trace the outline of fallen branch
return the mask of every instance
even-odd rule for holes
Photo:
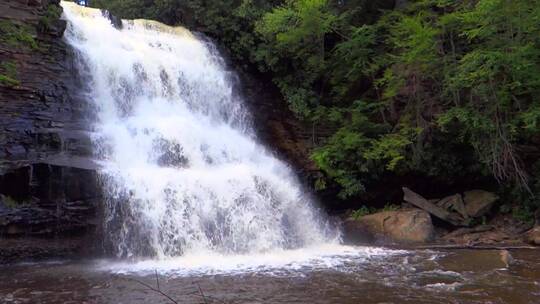
[[[206,300],[206,298],[199,284],[200,283],[196,283],[197,286],[200,294],[205,304],[208,304]]]
[[[152,291],[157,293],[166,298],[173,304],[179,304],[179,302],[174,299],[170,296],[161,290],[157,270],[155,270],[156,287],[151,286],[151,285],[139,280],[132,278],[128,278],[128,280],[131,280],[147,288]],[[211,300],[212,302],[216,302],[224,304],[227,304],[227,302],[217,298],[211,296],[205,295],[203,291],[198,282],[191,282],[197,286],[197,290],[191,293],[187,294],[187,295],[199,297],[203,300],[204,304],[209,304],[208,300]]]
[[[420,195],[405,187],[403,187],[404,196],[404,200],[409,203],[424,210],[440,219],[450,223],[455,226],[468,226],[468,221],[464,220],[461,216],[455,213],[451,213],[444,209],[430,202]]]
[[[160,290],[160,289],[157,289],[150,285],[136,279],[130,278],[132,280],[144,286],[152,291],[153,291],[161,295],[166,298],[170,301],[175,304],[179,304],[179,302],[178,302],[168,295]],[[157,276],[157,270],[156,273],[156,278],[158,281]],[[159,288],[159,284],[158,283],[158,288]]]

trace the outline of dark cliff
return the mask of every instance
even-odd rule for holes
[[[80,254],[91,249],[87,238],[93,238],[97,225],[96,216],[100,199],[98,180],[94,165],[90,159],[92,153],[87,114],[91,112],[83,98],[78,93],[79,79],[73,64],[73,53],[61,38],[67,24],[59,18],[61,11],[58,0],[1,0],[0,5],[0,121],[0,263],[15,260]]]
[[[59,257],[77,257],[102,251],[100,232],[102,196],[97,167],[92,160],[91,124],[93,109],[84,97],[84,84],[75,65],[74,52],[62,39],[67,23],[60,19],[61,9],[58,0],[1,0],[0,5],[0,110],[0,263],[23,260]],[[291,164],[306,183],[312,184],[318,173],[308,154],[314,139],[310,127],[298,122],[271,81],[262,79],[255,73],[240,72],[240,88],[253,114],[254,125],[261,141],[281,158]]]

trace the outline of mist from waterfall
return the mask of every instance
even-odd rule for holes
[[[297,249],[338,242],[339,236],[337,230],[329,227],[313,206],[313,201],[300,185],[290,168],[258,143],[253,132],[249,114],[233,88],[234,76],[211,43],[198,38],[187,30],[144,20],[123,21],[123,29],[116,29],[100,10],[82,8],[70,2],[63,2],[64,16],[68,23],[65,39],[77,53],[79,69],[85,78],[89,99],[96,107],[94,140],[97,157],[101,163],[106,195],[106,214],[105,225],[108,242],[119,257],[141,257],[166,258],[187,255],[234,255],[259,254],[277,250]]]

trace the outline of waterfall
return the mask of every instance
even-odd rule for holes
[[[68,22],[65,38],[75,51],[81,72],[84,76],[89,99],[95,107],[96,121],[93,127],[96,156],[101,163],[106,197],[106,218],[104,223],[108,240],[118,257],[143,257],[164,258],[192,254],[210,253],[223,255],[261,253],[276,250],[296,249],[337,240],[337,233],[327,225],[314,207],[312,200],[299,183],[290,168],[258,143],[253,132],[249,114],[233,88],[234,73],[230,72],[212,44],[198,38],[187,30],[145,20],[124,20],[122,29],[116,29],[100,10],[79,7],[72,2],[63,2],[64,17]]]

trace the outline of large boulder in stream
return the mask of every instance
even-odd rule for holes
[[[469,216],[475,218],[480,217],[486,214],[491,209],[494,204],[498,199],[498,196],[490,192],[482,190],[472,190],[464,193],[464,197],[465,209]]]
[[[417,209],[407,209],[409,210],[389,211],[380,212],[360,217],[357,219],[350,218],[344,222],[345,241],[355,243],[384,243],[388,242],[395,243],[425,243],[431,241],[434,236],[434,227],[432,223],[430,215],[425,211]]]

